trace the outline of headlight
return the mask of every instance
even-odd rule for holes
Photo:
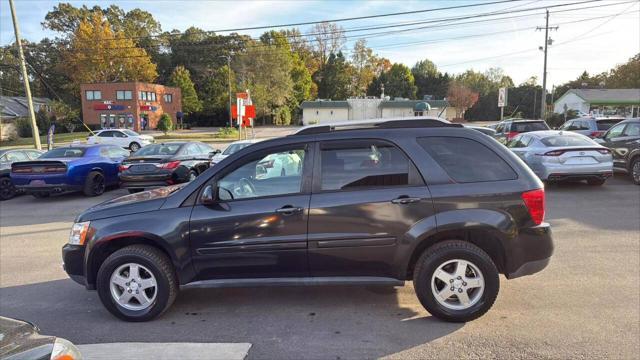
[[[84,245],[86,239],[87,233],[90,224],[87,220],[87,222],[75,223],[74,224],[71,230],[69,239],[68,243],[72,245]]]
[[[77,347],[67,340],[62,338],[56,338],[50,360],[76,360],[83,359]]]

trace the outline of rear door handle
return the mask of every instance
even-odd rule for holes
[[[394,204],[407,204],[419,202],[422,200],[421,198],[404,196],[401,196],[397,198],[390,201]]]
[[[295,213],[300,212],[304,209],[300,207],[295,207],[288,205],[286,206],[282,206],[284,207],[275,210],[276,213],[279,213],[285,215],[291,215]]]

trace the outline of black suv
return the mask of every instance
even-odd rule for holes
[[[498,293],[500,272],[510,279],[538,272],[547,266],[553,251],[550,226],[544,222],[544,187],[538,178],[517,156],[491,138],[479,132],[436,119],[412,119],[340,125],[321,125],[304,128],[294,135],[260,142],[235,153],[187,184],[166,187],[121,197],[87,210],[77,218],[63,252],[65,270],[76,282],[96,290],[108,311],[127,321],[144,321],[156,317],[172,304],[180,287],[220,287],[294,285],[339,285],[349,284],[399,286],[411,279],[420,301],[432,315],[450,321],[469,321],[482,315],[492,306]]]
[[[628,173],[632,180],[636,185],[640,185],[640,118],[634,118],[620,122],[609,129],[599,141],[605,146],[611,149],[613,156],[613,167],[614,171]]]

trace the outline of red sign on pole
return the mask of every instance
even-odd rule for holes
[[[243,117],[244,118],[255,118],[256,116],[255,106],[253,105],[246,105],[245,108],[245,113]],[[232,105],[231,110],[233,119],[237,119],[238,118],[237,109],[237,105]]]

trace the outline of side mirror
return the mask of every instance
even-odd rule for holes
[[[202,204],[207,205],[211,205],[216,203],[216,198],[217,188],[212,185],[207,185],[204,189],[201,195],[200,199]]]

